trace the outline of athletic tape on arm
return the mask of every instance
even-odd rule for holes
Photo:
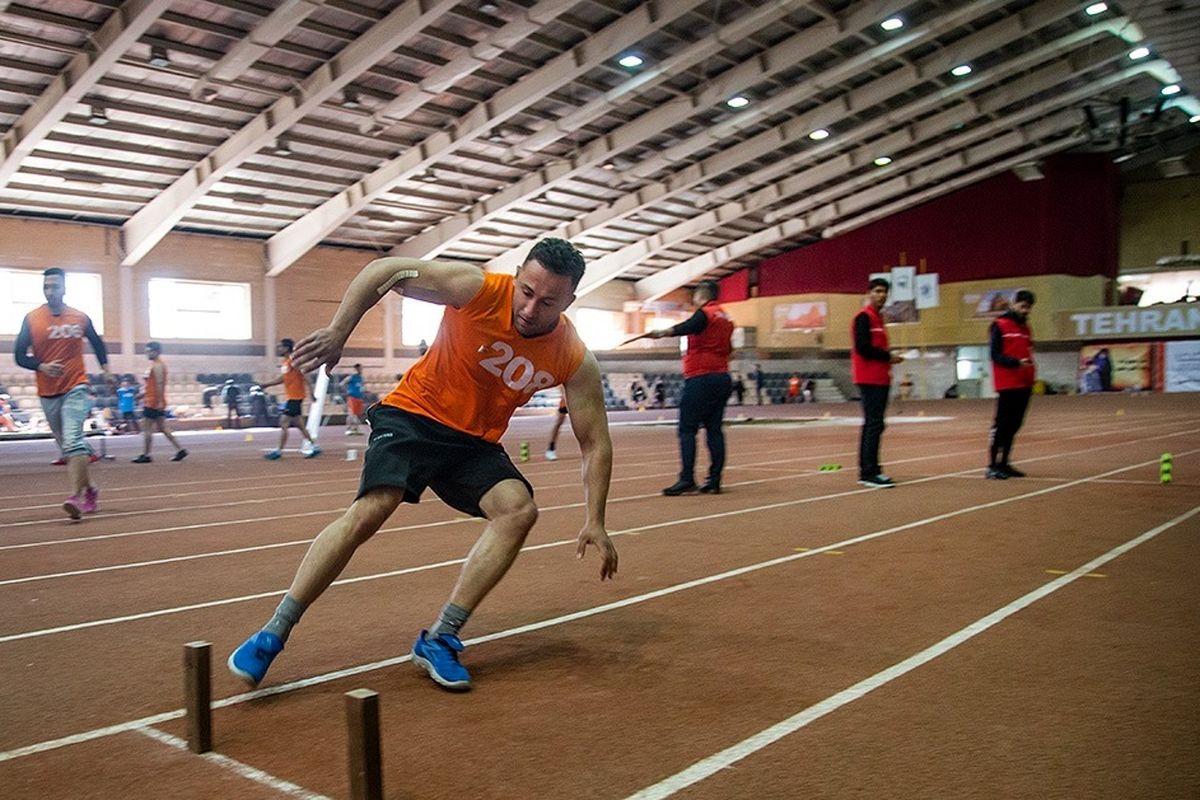
[[[419,275],[419,271],[415,269],[405,269],[397,271],[387,281],[377,288],[377,294],[381,296],[385,295],[395,284],[401,280],[409,278],[414,278]]]

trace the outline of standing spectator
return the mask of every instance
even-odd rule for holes
[[[631,382],[630,391],[630,398],[635,407],[639,409],[643,408],[645,402],[647,398],[646,390],[636,378]]]
[[[227,411],[226,428],[236,428],[240,429],[240,413],[239,409],[240,389],[233,379],[230,378],[226,380],[222,389],[222,399],[226,406]]]
[[[815,395],[815,381],[811,378],[803,379],[801,390],[802,402],[814,403],[816,402]]]
[[[760,364],[755,364],[754,369],[751,375],[754,383],[756,395],[756,405],[763,405],[763,396],[764,376]]]
[[[1112,391],[1112,364],[1109,353],[1108,348],[1101,348],[1097,353],[1094,359],[1098,374],[1100,387],[1100,391],[1107,392]]]
[[[665,408],[666,402],[666,392],[665,385],[662,379],[658,378],[655,382],[653,389],[654,403],[654,407],[659,408]]]
[[[359,429],[364,409],[364,382],[363,369],[360,363],[353,364],[354,372],[344,380],[343,387],[346,395],[347,413],[347,423],[346,435],[362,435]]]
[[[801,380],[797,373],[792,373],[788,380],[787,403],[796,403],[801,402],[800,391],[801,393]]]
[[[150,454],[153,434],[155,429],[164,434],[170,444],[177,449],[171,461],[181,461],[188,455],[188,451],[182,447],[166,424],[166,399],[167,367],[161,358],[161,343],[152,340],[146,344],[146,354],[151,363],[145,374],[143,409],[143,418],[145,422],[143,433],[143,453],[131,461],[141,464],[153,462]]]
[[[736,402],[739,406],[743,405],[746,388],[740,373],[734,375],[733,384],[733,391],[736,396]]]
[[[885,427],[884,417],[891,383],[891,366],[902,362],[903,358],[890,352],[887,334],[881,312],[886,303],[891,284],[885,279],[875,277],[869,284],[868,302],[854,318],[852,330],[852,378],[860,393],[864,417],[864,423],[860,433],[859,483],[870,488],[891,488],[896,484],[883,473],[879,459],[880,439]]]
[[[720,483],[725,457],[725,442],[722,426],[724,411],[732,389],[728,367],[732,344],[733,323],[717,302],[718,286],[715,281],[705,280],[699,283],[693,292],[692,301],[698,308],[692,317],[670,328],[654,331],[650,338],[659,339],[671,336],[687,336],[687,350],[683,358],[684,387],[679,409],[678,428],[681,456],[681,468],[677,482],[663,490],[663,495],[674,496],[698,490],[702,493],[720,493]],[[698,488],[694,478],[696,435],[701,426],[706,430],[706,442],[710,455],[710,466],[706,482]]]
[[[117,390],[118,404],[118,410],[121,415],[120,429],[124,432],[131,432],[140,433],[140,428],[137,420],[136,405],[137,389],[131,385],[129,379],[122,378],[120,386]]]
[[[18,430],[18,426],[13,416],[12,411],[11,396],[5,393],[0,395],[0,430],[8,432],[14,432]]]
[[[261,385],[263,389],[280,384],[284,384],[286,402],[280,416],[280,438],[278,448],[265,454],[267,460],[279,460],[288,438],[289,428],[294,426],[298,428],[304,440],[310,444],[311,448],[305,457],[310,458],[318,455],[322,452],[304,426],[302,416],[302,402],[310,389],[308,380],[304,374],[294,368],[291,358],[295,343],[289,338],[283,338],[277,347],[277,356],[281,358],[280,377]]]
[[[419,340],[418,348],[419,356],[423,357],[428,350],[428,345],[425,339],[423,338]]]
[[[269,424],[268,403],[267,396],[260,385],[253,385],[250,390],[250,409],[253,420],[254,427],[267,427]]]
[[[73,519],[97,511],[99,490],[90,481],[89,468],[91,452],[84,439],[83,426],[92,406],[92,397],[83,359],[83,339],[89,340],[108,384],[115,382],[109,370],[106,347],[86,314],[65,304],[65,272],[58,267],[43,271],[43,291],[47,303],[27,313],[14,344],[16,364],[36,372],[37,389],[45,417],[66,460],[72,493],[63,503],[63,509]]]
[[[1023,289],[1017,292],[1009,310],[991,324],[989,335],[994,387],[998,394],[986,475],[988,479],[1022,478],[1026,474],[1010,465],[1010,454],[1014,439],[1022,424],[1032,393],[1032,389],[1036,376],[1036,366],[1033,359],[1033,343],[1027,319],[1035,300],[1034,293]]]

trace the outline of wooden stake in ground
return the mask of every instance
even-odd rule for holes
[[[184,685],[188,748],[195,753],[204,753],[212,750],[211,707],[211,644],[207,642],[191,642],[184,645]]]
[[[358,689],[345,693],[348,736],[348,763],[351,788],[351,797],[355,800],[383,800],[379,715],[379,695],[370,689]]]

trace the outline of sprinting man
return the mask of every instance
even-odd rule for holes
[[[564,384],[574,433],[581,446],[587,511],[575,554],[582,559],[589,544],[601,552],[600,580],[615,576],[619,556],[605,529],[605,512],[613,459],[598,365],[564,314],[584,271],[584,259],[572,245],[562,239],[544,239],[536,243],[515,276],[483,272],[472,264],[383,257],[368,264],[349,286],[330,326],[307,335],[295,352],[296,365],[302,369],[336,364],[348,337],[365,312],[391,288],[420,300],[447,305],[440,329],[427,354],[406,373],[402,382],[367,414],[371,429],[357,498],[340,518],[326,527],[313,542],[275,615],[228,658],[229,670],[253,686],[259,683],[301,616],[347,565],[356,548],[372,536],[402,502],[416,503],[428,487],[451,507],[489,522],[470,552],[447,602],[432,626],[418,635],[412,649],[413,661],[437,683],[450,690],[468,690],[472,679],[457,658],[464,648],[458,633],[478,605],[511,567],[538,515],[531,486],[498,443],[515,411],[537,390]]]
[[[364,382],[362,364],[356,363],[353,367],[354,372],[345,379],[342,386],[346,396],[347,412],[347,423],[346,435],[361,435],[359,428],[364,411]]]
[[[558,435],[563,424],[566,419],[569,412],[566,403],[565,395],[560,398],[560,402],[557,411],[556,418],[553,424],[551,433],[545,456],[547,460],[552,461],[557,460],[558,456],[556,449]]]
[[[267,460],[276,460],[280,459],[288,438],[289,429],[294,426],[299,429],[302,436],[310,445],[310,450],[304,454],[304,458],[312,458],[322,452],[304,426],[302,415],[302,403],[308,391],[309,385],[305,373],[294,366],[292,356],[295,342],[289,338],[283,338],[277,347],[277,356],[281,358],[281,377],[260,385],[263,389],[283,383],[285,391],[285,405],[280,417],[280,438],[278,448],[265,454]]]
[[[90,480],[89,467],[91,452],[84,439],[83,426],[90,413],[92,398],[83,358],[83,339],[89,340],[107,382],[113,386],[113,377],[109,371],[106,347],[86,313],[65,305],[65,272],[58,267],[43,271],[43,292],[47,302],[26,315],[14,344],[15,357],[17,365],[36,372],[37,389],[44,414],[67,464],[72,494],[63,502],[63,508],[72,520],[97,511],[99,491]]]
[[[161,358],[162,345],[156,341],[147,342],[145,353],[151,364],[146,371],[144,381],[143,412],[143,452],[131,461],[138,464],[152,463],[151,451],[153,434],[156,429],[164,435],[176,451],[171,461],[180,461],[187,457],[188,451],[181,446],[166,423],[166,394],[167,366]]]

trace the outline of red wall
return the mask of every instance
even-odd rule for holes
[[[1044,180],[1024,182],[1007,172],[836,237],[768,259],[758,266],[758,295],[763,296],[818,292],[853,293],[864,291],[869,273],[885,270],[897,264],[903,251],[908,264],[916,265],[923,257],[928,271],[939,273],[941,282],[1046,274],[1115,276],[1117,267],[1118,195],[1117,171],[1104,154],[1058,156],[1043,162]],[[722,300],[749,296],[747,269],[723,279]]]

